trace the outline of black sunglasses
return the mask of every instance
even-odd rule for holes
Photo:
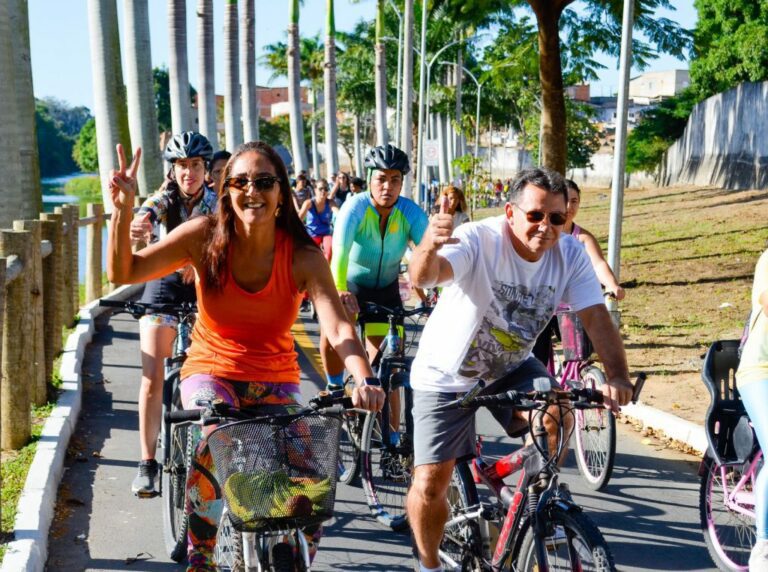
[[[279,180],[278,177],[272,176],[264,176],[253,179],[244,176],[242,177],[230,177],[225,180],[224,186],[228,188],[232,188],[243,192],[247,191],[249,185],[253,184],[256,190],[260,192],[267,192],[274,189],[275,185]]]
[[[551,224],[555,226],[561,226],[565,224],[567,219],[567,215],[557,212],[546,213],[542,211],[535,210],[527,211],[523,209],[518,205],[514,204],[515,207],[525,214],[528,222],[533,223],[541,223],[547,216]]]

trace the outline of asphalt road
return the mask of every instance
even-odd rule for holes
[[[135,473],[139,450],[138,443],[137,396],[140,373],[137,323],[125,314],[101,319],[84,365],[84,404],[77,432],[69,451],[67,469],[60,488],[57,516],[49,538],[48,571],[65,572],[126,570],[146,572],[184,570],[166,558],[162,536],[161,499],[139,500],[130,494],[130,483]],[[595,493],[583,485],[571,457],[561,478],[570,485],[575,497],[595,521],[610,544],[619,570],[713,570],[698,525],[698,494],[697,459],[662,447],[657,443],[643,444],[641,435],[620,424],[618,455],[613,478],[606,491]],[[337,492],[336,517],[326,525],[325,535],[312,571],[341,570],[412,571],[409,536],[386,530],[370,517],[361,489],[340,484]],[[506,450],[509,445],[489,417],[479,415],[478,430],[486,436],[486,451]],[[307,356],[299,351],[302,369],[302,391],[307,397],[320,388],[322,382]],[[317,343],[317,325],[304,318],[298,341]]]

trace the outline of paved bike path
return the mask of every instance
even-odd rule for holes
[[[51,531],[47,570],[59,572],[117,570],[162,571],[183,570],[166,557],[162,536],[162,499],[138,500],[129,493],[139,451],[136,406],[140,373],[137,322],[125,314],[101,319],[84,364],[83,410],[69,451],[66,470],[59,492],[58,513]],[[693,458],[642,443],[635,432],[622,430],[614,478],[605,493],[595,493],[584,488],[571,462],[564,471],[563,479],[570,484],[575,495],[606,535],[621,570],[712,570],[698,527],[696,462]],[[313,571],[341,570],[412,571],[409,536],[388,531],[370,517],[360,489],[340,484],[337,491],[336,518],[329,523]],[[300,351],[303,396],[311,396],[323,383],[316,370],[318,356]],[[317,325],[304,316],[295,330],[298,344],[317,347]],[[486,450],[490,452],[506,441],[487,417],[481,416],[478,430],[488,435]]]

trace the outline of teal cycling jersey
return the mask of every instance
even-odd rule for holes
[[[331,262],[331,267],[336,287],[340,290],[347,290],[347,283],[351,282],[367,288],[381,288],[390,284],[397,279],[401,260],[410,241],[417,245],[421,241],[428,224],[427,216],[412,200],[399,196],[388,218],[386,230],[383,236],[380,230],[381,217],[373,205],[370,192],[364,192],[348,198],[337,215],[333,235],[333,256]]]

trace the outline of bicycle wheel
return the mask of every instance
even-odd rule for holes
[[[489,556],[483,551],[483,540],[480,527],[477,521],[471,520],[453,525],[446,525],[440,545],[440,560],[446,570],[454,570],[458,566],[462,572],[482,572],[483,557]],[[448,499],[450,510],[449,521],[459,515],[467,508],[479,504],[478,493],[468,463],[458,463],[454,469],[451,483],[448,493]]]
[[[228,512],[225,508],[220,518],[213,558],[218,570],[222,572],[247,572],[245,566],[245,562],[243,554],[243,534],[233,528]]]
[[[405,510],[405,499],[411,480],[413,465],[413,449],[411,413],[412,393],[407,384],[407,374],[403,371],[390,376],[390,388],[383,411],[377,414],[371,413],[367,414],[364,422],[361,442],[362,456],[362,481],[368,505],[372,513],[378,521],[396,531],[406,530],[408,526]],[[388,423],[384,424],[383,419],[396,420],[396,430]],[[390,406],[394,401],[398,406],[390,413]]]
[[[180,563],[186,559],[187,553],[187,532],[188,518],[185,512],[185,492],[186,480],[191,461],[193,441],[190,434],[191,429],[187,426],[172,426],[168,441],[169,452],[167,465],[163,467],[162,474],[164,537],[167,551],[171,559]]]
[[[360,472],[360,448],[365,416],[355,411],[345,411],[342,418],[342,426],[340,436],[339,475],[338,480],[343,483],[351,485],[358,485]],[[350,396],[355,384],[354,379],[350,377],[345,384],[346,393]]]
[[[586,515],[578,510],[565,510],[559,506],[551,505],[548,511],[547,521],[550,526],[550,535],[545,539],[546,559],[550,572],[563,571],[597,571],[610,572],[615,571],[614,560],[609,548],[600,531]],[[518,556],[515,561],[519,566],[511,570],[530,572],[538,571],[539,567],[533,528],[529,526],[523,539]]]
[[[616,425],[615,418],[612,412],[603,408],[575,410],[575,418],[576,426],[575,431],[576,445],[575,450],[578,468],[592,490],[602,490],[607,484],[612,474],[616,451]],[[581,372],[581,378],[586,388],[599,389],[606,381],[603,373],[598,367],[589,366]]]
[[[748,470],[752,457],[744,465],[721,467],[708,453],[704,461],[705,470],[701,479],[699,501],[700,523],[708,551],[717,568],[724,571],[747,570],[751,549],[756,540],[754,518],[732,510],[723,503],[726,491],[731,492],[743,476],[743,471]],[[752,493],[752,479],[745,484],[744,492]],[[746,500],[747,495],[738,495]]]

